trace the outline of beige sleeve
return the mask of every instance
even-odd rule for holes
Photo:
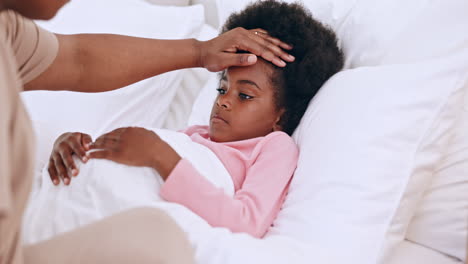
[[[11,43],[18,67],[18,71],[23,84],[32,80],[38,76],[48,68],[54,60],[57,55],[59,46],[56,35],[41,28],[32,21],[23,17],[16,13],[11,11],[7,11],[6,18],[7,41]]]
[[[11,209],[12,198],[11,197],[11,180],[12,170],[11,163],[13,162],[10,154],[11,146],[11,140],[10,136],[11,124],[13,116],[13,111],[14,97],[13,93],[17,93],[16,89],[17,81],[15,78],[15,73],[8,66],[14,63],[13,58],[9,56],[4,45],[0,41],[0,226],[1,224],[1,219],[8,214]]]
[[[11,166],[11,160],[8,155],[9,151],[9,145],[7,129],[3,129],[4,128],[8,127],[8,117],[3,111],[8,102],[4,102],[6,97],[3,92],[4,90],[0,88],[0,111],[2,111],[2,114],[0,114],[0,126],[2,129],[0,129],[0,219],[4,216],[10,211],[11,203],[11,195],[9,186],[10,184]]]

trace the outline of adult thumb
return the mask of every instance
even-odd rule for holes
[[[209,64],[204,67],[207,69],[212,72],[216,72],[221,71],[233,66],[247,66],[255,64],[257,61],[257,56],[253,54],[224,54],[220,57],[218,57],[218,59],[215,63]]]
[[[233,61],[231,66],[247,66],[255,64],[257,61],[257,56],[253,54],[236,54],[232,56]]]

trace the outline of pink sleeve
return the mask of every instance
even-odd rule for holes
[[[280,209],[290,180],[296,167],[298,156],[298,150],[292,139],[285,135],[278,134],[267,139],[255,163],[249,168],[244,182],[242,186],[233,197],[225,194],[222,189],[216,187],[204,177],[185,159],[181,160],[174,169],[161,189],[161,195],[165,200],[182,204],[206,220],[211,225],[217,227],[226,227],[235,232],[246,232],[255,237],[263,237],[272,223]]]
[[[194,126],[190,126],[184,129],[179,130],[177,131],[185,134],[189,136],[197,132],[207,133],[209,129],[208,130],[208,126],[192,125]]]

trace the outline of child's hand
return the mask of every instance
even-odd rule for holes
[[[167,143],[160,139],[158,135],[151,131],[140,127],[129,127],[125,128],[120,128],[101,136],[91,145],[91,149],[97,150],[89,153],[90,159],[107,159],[119,163],[134,166],[152,167],[158,171],[164,179],[167,177],[180,159],[180,157]]]
[[[51,180],[56,185],[63,181],[65,185],[69,185],[71,180],[71,176],[77,176],[79,172],[73,160],[72,155],[76,154],[85,164],[89,158],[85,152],[90,149],[89,145],[92,141],[91,137],[86,134],[75,132],[77,133],[64,133],[56,140],[50,157],[48,168]]]

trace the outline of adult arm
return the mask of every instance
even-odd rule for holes
[[[59,49],[57,56],[49,68],[36,78],[25,84],[25,90],[67,90],[85,92],[103,92],[123,87],[130,84],[156,75],[173,70],[194,67],[204,67],[211,71],[220,71],[230,66],[244,66],[254,64],[258,58],[251,54],[235,54],[239,50],[245,50],[274,63],[279,66],[286,66],[285,61],[294,61],[282,48],[289,49],[288,45],[265,34],[255,34],[255,30],[246,30],[242,28],[236,28],[221,35],[211,40],[202,42],[194,39],[174,40],[167,40],[149,39],[107,34],[58,35]]]

